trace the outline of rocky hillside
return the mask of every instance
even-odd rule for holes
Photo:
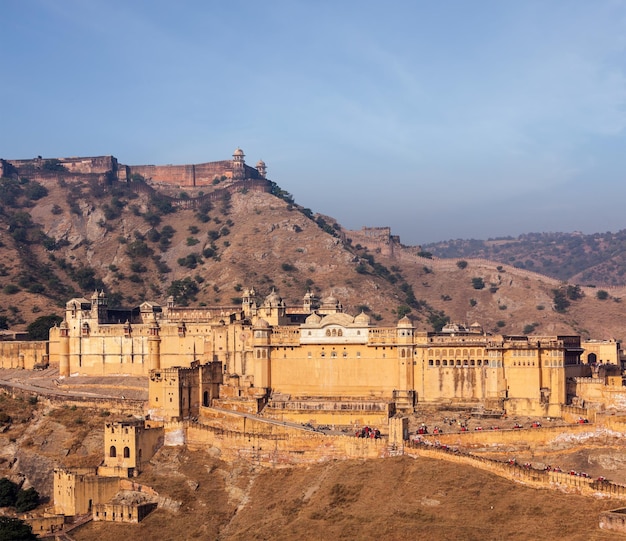
[[[533,233],[521,235],[516,238],[510,237],[485,240],[452,240],[425,245],[423,249],[438,257],[449,258],[484,258],[544,274],[558,279],[576,284],[589,284],[622,286],[626,285],[626,229],[614,233],[609,232],[586,235],[579,232],[571,233]]]
[[[294,203],[291,196],[272,183],[272,193],[216,186],[214,200],[179,206],[173,203],[203,195],[189,190],[175,199],[155,192],[141,183],[102,185],[92,181],[68,181],[60,177],[41,184],[27,179],[1,179],[0,197],[0,325],[20,330],[43,315],[62,314],[65,301],[75,295],[89,295],[94,289],[105,288],[111,305],[135,305],[146,298],[162,304],[172,294],[178,304],[237,306],[243,288],[253,286],[262,297],[275,288],[288,304],[299,304],[308,288],[322,296],[333,293],[351,314],[364,310],[379,324],[392,324],[407,313],[422,331],[440,327],[448,320],[471,323],[478,320],[488,331],[510,333],[578,333],[596,338],[623,338],[621,289],[576,288],[507,264],[475,260],[435,260],[418,256],[418,248],[404,247],[393,237],[386,247],[374,242],[356,241],[331,218],[318,215]]]

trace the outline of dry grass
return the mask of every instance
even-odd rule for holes
[[[253,470],[221,463],[202,454],[182,451],[179,461],[180,471],[174,475],[165,473],[158,482],[161,493],[175,493],[184,503],[179,513],[157,510],[140,525],[90,524],[74,535],[77,541],[92,539],[112,541],[124,536],[140,539],[179,540],[207,539],[226,540],[286,540],[372,539],[383,540],[422,539],[445,540],[553,540],[624,539],[620,536],[600,531],[597,526],[599,512],[619,506],[615,502],[593,499],[547,490],[537,490],[518,485],[481,471],[433,460],[402,458],[384,460],[335,462],[311,467],[261,471],[255,479]],[[238,499],[229,484],[233,479],[243,491]],[[187,484],[188,476],[201,484],[195,492]],[[154,470],[149,476],[150,481],[158,484]],[[246,504],[235,514],[236,505],[247,500]]]

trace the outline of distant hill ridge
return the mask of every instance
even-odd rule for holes
[[[502,238],[486,240],[460,239],[433,243],[423,246],[423,250],[442,258],[481,258],[511,265],[517,268],[533,271],[563,281],[606,288],[626,285],[626,229],[615,232],[584,234],[579,232],[569,233],[533,233],[521,235],[516,238]]]

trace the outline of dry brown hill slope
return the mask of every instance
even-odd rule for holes
[[[141,477],[159,491],[182,502],[181,512],[175,513],[158,509],[137,525],[92,523],[71,534],[78,541],[96,539],[107,541],[130,535],[137,539],[184,540],[200,539],[231,540],[401,540],[422,539],[445,540],[554,540],[620,539],[619,535],[598,530],[598,516],[601,511],[615,508],[616,502],[592,499],[551,490],[537,490],[512,483],[482,471],[441,461],[403,457],[383,460],[333,462],[304,468],[272,469],[257,469],[245,463],[228,465],[203,453],[169,448],[152,460],[151,471]]]
[[[146,298],[163,304],[171,293],[179,303],[230,306],[238,304],[242,289],[253,285],[261,297],[275,288],[288,304],[299,304],[308,288],[322,296],[333,293],[351,314],[365,309],[380,324],[393,324],[407,312],[421,330],[431,330],[445,321],[480,322],[486,330],[514,334],[532,330],[536,333],[579,333],[597,338],[623,338],[621,292],[610,290],[606,300],[597,299],[594,290],[588,289],[561,314],[553,309],[556,288],[568,289],[555,280],[489,261],[469,260],[463,269],[455,260],[433,260],[416,257],[417,249],[400,246],[396,240],[392,256],[377,247],[350,242],[351,232],[341,230],[340,225],[294,204],[280,189],[274,194],[242,189],[226,192],[212,203],[206,202],[194,209],[173,208],[171,200],[130,184],[115,183],[107,186],[84,182],[47,181],[44,190],[33,189],[33,182],[4,179],[0,199],[0,317],[17,330],[44,314],[61,314],[65,301],[75,295],[89,295],[93,289],[105,287],[112,305],[134,306]]]

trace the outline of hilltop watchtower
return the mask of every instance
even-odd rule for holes
[[[238,147],[233,153],[232,170],[232,176],[233,180],[244,180],[246,175],[245,174],[245,157],[244,153],[242,149]]]

